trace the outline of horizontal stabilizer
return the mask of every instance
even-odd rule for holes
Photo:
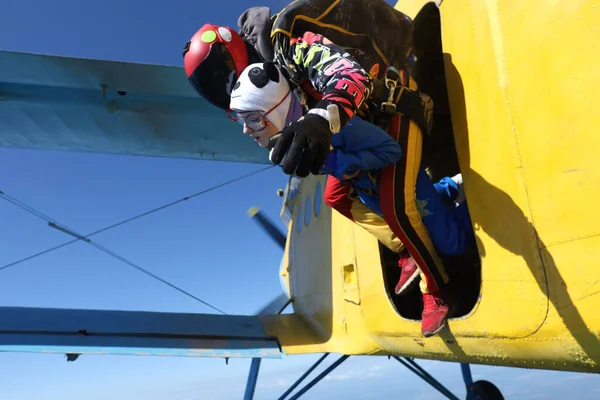
[[[59,150],[130,155],[185,158],[260,163],[269,163],[267,154],[247,135],[243,135],[241,126],[227,118],[224,111],[213,106],[197,94],[190,85],[183,69],[179,67],[85,59],[0,51],[0,147]]]
[[[277,340],[266,335],[258,316],[228,316],[209,314],[165,313],[133,311],[87,310],[13,307],[0,307],[0,351],[9,352],[20,352],[135,355],[249,358],[281,358],[281,353]]]

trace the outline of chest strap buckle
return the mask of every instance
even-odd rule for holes
[[[381,103],[381,110],[383,113],[392,114],[396,112],[396,106],[393,100],[396,87],[397,87],[400,76],[399,70],[391,66],[389,66],[386,70],[384,77],[385,85],[389,91],[387,101]]]

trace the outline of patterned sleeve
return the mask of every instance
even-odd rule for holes
[[[297,81],[308,80],[316,91],[323,97],[314,107],[319,115],[324,115],[317,111],[321,109],[325,110],[330,103],[338,105],[342,127],[357,113],[363,103],[370,95],[373,89],[373,83],[367,72],[341,47],[333,43],[321,35],[307,32],[305,34],[290,41],[289,56],[293,60],[295,74],[292,78]]]

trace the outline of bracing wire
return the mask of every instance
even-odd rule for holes
[[[254,175],[274,167],[274,165],[272,165],[238,177],[209,188],[198,192],[167,204],[137,215],[88,234],[79,236],[75,239],[47,249],[18,260],[11,262],[0,267],[0,271],[1,271],[38,257],[67,246],[80,240],[91,237],[100,233],[105,232],[156,212],[173,206],[182,202],[199,196],[236,182]],[[2,192],[0,190],[0,197],[12,203],[11,198]],[[38,211],[32,210],[28,210],[33,213]]]
[[[0,271],[34,258],[66,246],[77,241],[82,240],[120,261],[157,280],[170,287],[195,300],[223,314],[227,314],[225,312],[205,301],[173,284],[103,246],[90,240],[89,237],[114,228],[172,206],[182,202],[209,192],[251,176],[273,167],[269,166],[264,168],[228,181],[167,204],[106,227],[86,235],[81,235],[72,230],[32,207],[5,193],[0,190],[0,198],[26,211],[47,222],[49,226],[77,238],[70,241],[27,257],[22,259],[0,267]]]
[[[227,313],[207,302],[194,295],[147,270],[129,260],[98,244],[94,242],[90,242],[91,245],[113,257],[147,275],[157,280],[179,292],[209,307],[222,314],[227,315]]]
[[[4,193],[5,192],[0,192],[0,197],[18,207],[26,211],[47,222],[49,226],[68,234],[85,240],[89,244],[122,262],[136,269],[141,272],[150,276],[186,295],[215,310],[225,315],[226,313],[207,302],[174,285],[125,258],[99,244],[92,242],[89,238],[85,238],[67,227],[56,222],[56,221],[35,209]]]

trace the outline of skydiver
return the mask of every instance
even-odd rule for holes
[[[243,125],[243,132],[251,136],[262,147],[273,149],[272,138],[277,138],[283,127],[291,125],[304,118],[321,118],[322,109],[310,108],[307,112],[298,93],[289,84],[285,76],[273,62],[251,64],[243,71],[232,90],[230,107],[235,116],[229,116]],[[376,215],[384,216],[380,205],[379,186],[381,169],[393,165],[403,156],[401,147],[386,131],[355,115],[351,115],[348,120],[333,137],[331,150],[319,173],[328,175],[352,187],[364,205]],[[466,201],[458,205],[462,182],[460,175],[450,178],[445,178],[436,184],[432,183],[422,167],[417,182],[416,202],[423,205],[421,219],[430,232],[435,246],[442,254],[453,255],[462,254],[468,250],[473,236]],[[315,87],[326,87],[336,79],[343,79],[336,75],[337,66],[342,58],[338,55],[323,59],[317,56],[311,66],[314,70],[312,82]],[[422,334],[430,337],[443,327],[443,323],[432,320],[429,315],[436,300],[425,290],[423,296],[426,306],[423,312]],[[316,43],[323,42],[324,38],[307,32],[297,43],[307,39]],[[337,113],[330,107],[327,111],[330,117],[329,124],[336,125]],[[365,74],[356,63],[352,66],[358,75]],[[367,85],[361,87],[363,92],[368,90],[368,81],[361,81]],[[335,44],[328,44],[328,48],[336,50]],[[359,102],[354,107],[361,107]]]
[[[399,111],[416,121],[426,133],[431,131],[431,98],[419,92],[397,84],[398,71],[403,69],[410,54],[411,19],[382,0],[297,0],[283,9],[279,14],[272,16],[269,7],[253,7],[245,11],[238,19],[239,33],[228,27],[206,24],[194,35],[184,48],[184,62],[186,73],[191,84],[201,95],[217,107],[227,110],[230,90],[241,71],[251,62],[275,61],[296,84],[303,84],[304,78],[294,67],[293,55],[289,51],[291,39],[309,30],[323,35],[344,48],[378,82],[370,96],[383,96],[383,101],[388,100],[388,88],[384,87],[388,78],[395,82],[398,92],[396,101]],[[281,138],[271,155],[271,161],[277,164],[288,154],[283,169],[285,173],[305,177],[311,172],[318,172],[328,154],[331,141],[331,132],[324,126],[299,123],[292,132],[287,126],[282,132]],[[379,107],[371,108],[372,118],[379,115]],[[377,43],[372,42],[362,31],[377,37]],[[295,18],[299,13],[309,17],[297,22]],[[314,104],[315,99],[309,96],[306,101]],[[325,26],[326,23],[336,25],[336,29]],[[360,35],[347,35],[355,30]],[[392,69],[385,70],[388,63]]]
[[[404,192],[414,196],[420,163],[408,164],[408,160],[420,160],[420,135],[431,131],[431,100],[426,96],[401,84],[399,70],[404,70],[410,47],[411,20],[382,0],[358,0],[333,2],[329,0],[298,0],[288,6],[280,13],[272,18],[267,7],[255,7],[248,10],[238,19],[239,34],[230,28],[206,24],[193,36],[184,49],[184,64],[189,80],[199,93],[211,102],[225,110],[228,106],[229,93],[241,71],[251,62],[273,60],[282,68],[294,84],[302,87],[303,98],[315,115],[285,127],[279,140],[270,155],[271,161],[279,164],[287,153],[283,166],[284,173],[306,176],[311,171],[319,171],[328,154],[333,134],[325,119],[316,118],[316,110],[324,111],[327,105],[337,105],[340,112],[342,125],[359,110],[363,118],[385,124],[390,120],[390,133],[406,150],[401,162],[386,168],[382,174],[382,205],[385,221],[377,214],[369,216],[361,210],[360,201],[354,201],[350,213],[344,211],[344,197],[325,197],[326,202],[367,229],[381,240],[380,227],[389,227],[393,232],[386,235],[391,248],[406,247],[410,252],[400,254],[401,275],[396,289],[398,293],[418,276],[417,264],[425,278],[427,294],[424,298],[423,332],[426,336],[437,332],[443,327],[452,301],[441,294],[448,277],[421,221],[417,207],[411,202],[404,203],[404,193],[395,193],[394,187],[404,187]],[[369,72],[367,76],[371,89],[361,93],[351,78],[345,91],[336,91],[334,85],[320,88],[323,95],[317,93],[310,83],[310,68],[302,68],[303,60],[294,58],[298,39],[308,25],[320,33],[327,31],[327,38],[335,37],[334,42],[343,44],[342,58],[355,60]],[[420,124],[421,132],[411,128],[406,132],[401,132],[399,112]],[[335,179],[328,179],[325,195],[331,195],[350,189]],[[367,96],[358,100],[363,106],[360,110],[353,104],[357,95]],[[296,17],[300,12],[306,17],[296,23]],[[383,105],[391,100],[393,107],[384,109]],[[360,35],[347,35],[348,30],[364,34]],[[312,46],[306,40],[300,46]]]

